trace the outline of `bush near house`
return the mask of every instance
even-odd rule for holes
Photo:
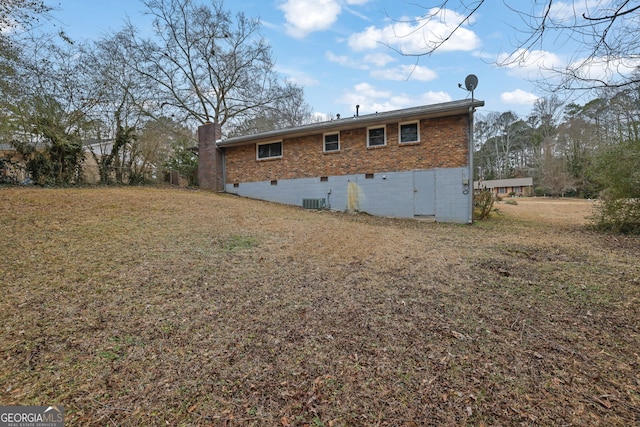
[[[496,197],[494,195],[491,190],[485,190],[481,191],[477,191],[474,195],[474,219],[479,220],[487,219],[491,214]]]

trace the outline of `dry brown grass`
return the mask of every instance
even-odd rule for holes
[[[495,206],[499,213],[504,213],[522,219],[534,221],[538,223],[549,223],[562,226],[586,225],[589,221],[594,212],[593,211],[595,201],[581,199],[563,198],[548,198],[541,197],[537,198],[508,198],[501,202],[496,203]],[[509,204],[509,201],[517,203],[516,205]]]
[[[337,426],[481,426],[518,425],[627,426],[640,424],[640,291],[639,238],[598,235],[581,228],[582,218],[539,221],[527,201],[500,207],[501,214],[471,227],[325,212],[317,212],[204,192],[141,188],[73,189],[57,190],[0,188],[0,230],[3,238],[2,295],[0,302],[0,402],[6,405],[63,404],[68,425]]]

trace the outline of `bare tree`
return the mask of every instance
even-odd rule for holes
[[[143,108],[153,96],[145,80],[131,68],[129,59],[123,46],[123,38],[119,32],[105,37],[91,45],[83,46],[81,60],[83,72],[82,91],[87,106],[86,113],[93,125],[84,135],[85,144],[95,163],[101,183],[105,184],[114,179],[118,182],[130,181],[138,170],[137,166],[144,162],[136,155],[140,152],[136,148],[138,144],[137,132],[147,118]]]
[[[0,88],[0,120],[4,123],[2,129],[4,136],[21,156],[34,181],[41,184],[70,184],[79,180],[83,160],[80,136],[81,130],[87,125],[76,83],[79,70],[75,47],[65,43],[61,45],[54,42],[52,37],[45,35],[27,34],[22,45],[22,49],[9,58],[5,58],[8,72],[3,72]]]
[[[134,26],[129,23],[121,34],[132,67],[154,85],[158,95],[156,101],[145,106],[149,112],[154,109],[165,114],[170,113],[202,123],[212,121],[222,125],[233,120],[237,121],[251,116],[252,111],[268,105],[283,95],[275,72],[270,47],[260,33],[260,22],[240,13],[233,17],[224,7],[222,2],[214,0],[210,6],[205,6],[192,0],[143,0],[148,12],[153,18],[153,38],[140,38]]]
[[[475,130],[479,143],[476,148],[477,172],[479,176],[488,179],[499,179],[508,178],[522,172],[528,165],[528,155],[531,129],[528,123],[519,118],[514,112],[508,111],[503,113],[490,113],[480,118],[476,123]]]
[[[39,21],[39,17],[47,15],[53,8],[49,6],[42,0],[3,0],[0,3],[0,30],[5,30],[8,28],[14,28],[19,27],[26,28],[30,27],[35,23]]]
[[[269,105],[254,111],[252,117],[248,118],[241,122],[235,124],[227,136],[233,136],[250,134],[264,132],[272,130],[286,128],[313,122],[313,113],[312,108],[308,105],[304,99],[304,92],[302,88],[293,84],[286,82],[281,91],[281,95]]]
[[[536,124],[536,128],[540,145],[540,151],[538,155],[538,161],[539,183],[544,187],[550,191],[553,196],[559,196],[574,186],[574,181],[568,169],[567,160],[563,154],[558,141],[558,127],[562,111],[562,103],[557,96],[552,96],[547,98],[540,98],[535,102],[532,122]]]
[[[156,120],[148,120],[139,131],[138,137],[132,147],[132,157],[136,158],[137,162],[131,166],[133,175],[148,177],[149,174],[156,174],[156,179],[164,168],[164,164],[171,159],[175,151],[186,149],[193,146],[197,143],[197,139],[190,129],[167,117],[162,117]]]
[[[539,140],[541,141],[540,152],[541,157],[554,155],[554,139],[556,135],[558,123],[561,117],[562,109],[561,111],[562,103],[557,96],[553,96],[546,98],[541,98],[537,99],[534,105],[531,121],[535,126],[540,137]]]
[[[640,49],[640,5],[635,1],[626,0],[596,1],[572,0],[564,2],[556,2],[552,0],[535,0],[520,6],[511,6],[504,2],[504,6],[515,15],[513,21],[521,24],[512,26],[516,36],[516,44],[511,52],[497,60],[498,65],[504,66],[528,62],[531,55],[542,48],[548,38],[555,44],[574,41],[578,47],[571,61],[563,66],[549,69],[559,79],[549,83],[556,89],[572,90],[629,86],[640,81],[638,74],[633,72],[640,64],[638,53]],[[415,27],[414,32],[424,32],[424,51],[410,55],[425,56],[442,49],[480,11],[495,7],[495,3],[484,0],[443,0],[434,5],[420,5],[426,12],[423,16],[414,21]],[[455,11],[455,22],[449,22],[449,30],[437,36],[428,31],[432,23],[447,18],[446,11]]]
[[[573,103],[565,106],[565,116],[564,121],[558,126],[558,149],[566,160],[567,164],[567,170],[575,181],[576,189],[578,194],[588,197],[593,197],[597,196],[597,189],[593,181],[588,172],[591,166],[591,162],[600,143],[599,139],[600,133],[597,128],[597,125],[589,120],[585,113],[588,113],[588,107]]]

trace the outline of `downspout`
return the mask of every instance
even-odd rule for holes
[[[214,117],[214,148],[217,153],[216,157],[220,156],[219,158],[220,170],[217,178],[221,180],[218,186],[215,190],[217,192],[226,192],[226,162],[225,153],[223,149],[218,146],[218,142],[222,142],[222,133],[221,126],[219,124],[218,113]]]
[[[218,145],[218,141],[222,141],[222,133],[221,126],[218,126],[218,114],[216,113],[214,117],[214,127],[215,125],[214,133],[215,131],[214,146],[215,150],[219,153],[220,157],[220,161],[221,167],[220,175],[222,192],[226,192],[226,163],[225,152]],[[218,134],[218,130],[220,130],[220,134]]]
[[[469,175],[469,179],[467,187],[469,195],[469,202],[470,206],[469,213],[468,224],[473,224],[474,197],[474,190],[473,163],[474,147],[473,124],[474,109],[473,104],[473,93],[472,95],[472,103],[469,109]]]
[[[223,148],[218,147],[217,142],[216,143],[216,148],[220,153],[221,157],[222,173],[221,171],[222,187],[222,192],[226,193],[226,153]]]

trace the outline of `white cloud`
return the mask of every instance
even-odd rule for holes
[[[362,13],[351,7],[344,7],[344,10],[350,14],[365,21],[371,22],[372,20],[371,18],[364,13]]]
[[[353,34],[348,41],[350,47],[357,51],[374,49],[381,46],[389,46],[398,50],[405,54],[419,54],[434,48],[450,36],[450,38],[437,49],[441,51],[470,51],[480,46],[480,39],[475,33],[463,25],[456,29],[466,17],[453,11],[445,9],[439,12],[432,8],[425,16],[413,19],[405,18],[397,22],[392,23],[382,28],[371,26],[359,33]]]
[[[344,55],[337,55],[330,51],[328,51],[324,54],[328,61],[347,67],[357,69],[365,70],[369,68],[365,62],[355,60],[352,56]]]
[[[592,16],[591,11],[595,8],[606,8],[608,2],[604,1],[604,6],[602,0],[586,0],[578,2],[574,1],[568,2],[559,1],[552,4],[549,13],[549,17],[553,22],[566,24],[569,22],[575,22],[577,17],[582,17],[582,15]],[[544,14],[544,10],[537,13],[541,16]],[[545,3],[544,7],[546,8],[547,4]]]
[[[260,23],[261,25],[269,29],[274,30],[278,30],[280,27],[281,26],[272,22],[263,20],[261,18]]]
[[[287,0],[277,7],[284,12],[288,34],[296,38],[303,38],[312,32],[326,30],[335,22],[342,11],[344,4],[349,5],[363,5],[370,0],[348,0],[344,1],[338,0]],[[350,12],[357,15],[357,11]]]
[[[288,34],[296,38],[303,38],[311,32],[325,30],[331,26],[336,20],[341,11],[341,6],[338,0],[288,0],[278,7],[285,13],[285,18],[287,22],[287,30]]]
[[[371,72],[371,76],[378,79],[399,81],[406,80],[429,81],[437,78],[437,73],[430,69],[429,68],[416,65],[401,65],[397,67],[386,69],[378,69]]]
[[[498,56],[497,63],[508,69],[510,74],[532,80],[539,78],[547,77],[551,74],[551,70],[564,68],[567,64],[561,57],[551,52],[539,50],[527,51],[523,49],[519,49],[511,54],[502,54]]]
[[[373,86],[367,83],[360,83],[354,86],[354,90],[361,95],[368,98],[388,98],[392,95],[392,91],[384,90],[377,89]]]
[[[531,80],[546,80],[550,82],[559,81],[573,73],[579,80],[592,81],[599,81],[611,83],[626,79],[639,69],[640,63],[640,57],[600,57],[578,58],[567,61],[554,53],[540,50],[528,51],[520,50],[511,55],[502,55],[498,57],[498,63],[503,63],[509,74]]]
[[[292,83],[306,87],[316,86],[320,83],[317,79],[308,74],[303,71],[293,68],[278,66],[276,68],[278,72],[286,76],[286,80]]]
[[[383,29],[379,29],[374,26],[370,26],[362,32],[353,34],[349,38],[348,43],[351,48],[357,51],[359,51],[378,48],[382,42],[387,40],[390,36],[385,35],[389,32],[390,27],[386,27]]]
[[[420,99],[422,104],[426,105],[447,102],[452,101],[451,96],[447,93],[442,91],[438,92],[429,91],[421,95]]]
[[[500,96],[501,101],[506,104],[523,105],[530,105],[534,103],[539,97],[529,92],[519,89],[514,90],[516,91],[502,93]]]
[[[594,80],[603,81],[611,83],[621,79],[627,78],[640,68],[640,58],[606,57],[608,58],[597,57],[577,60],[569,65],[569,68],[576,70],[576,75],[582,79],[587,80]]]
[[[364,56],[364,61],[378,67],[383,67],[392,62],[397,60],[390,55],[385,53],[371,53],[373,54],[368,54]]]
[[[348,111],[355,110],[355,105],[360,105],[360,113],[365,114],[396,109],[390,106],[390,100],[393,95],[391,91],[377,89],[373,86],[367,83],[359,83],[350,90],[345,92],[338,102],[346,107]],[[343,114],[343,118],[348,115]]]
[[[418,94],[396,93],[390,90],[379,89],[368,83],[363,82],[356,85],[350,90],[346,91],[338,101],[346,107],[348,111],[355,111],[355,105],[360,105],[360,113],[365,114],[389,111],[416,106],[450,101],[451,97],[446,92],[429,92]],[[344,113],[342,117],[347,117]]]

